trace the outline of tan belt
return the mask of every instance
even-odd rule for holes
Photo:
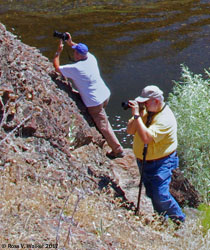
[[[168,155],[157,159],[151,160],[147,160],[144,162],[151,163],[155,161],[161,160],[170,156],[171,155],[177,151],[175,149],[173,152]],[[143,160],[138,158],[136,159],[139,160],[141,162],[143,162]]]

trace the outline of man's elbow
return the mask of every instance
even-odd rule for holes
[[[152,142],[153,141],[153,137],[149,135],[147,136],[143,136],[142,141],[143,139],[144,144],[148,144]]]
[[[134,135],[136,131],[134,127],[130,126],[128,126],[126,130],[127,134],[132,135]]]
[[[61,72],[58,65],[54,63],[53,64],[56,72],[57,72],[61,74]]]
[[[131,132],[129,128],[126,129],[127,134],[131,134]]]
[[[55,67],[55,71],[61,74],[61,71],[60,71],[59,67]]]

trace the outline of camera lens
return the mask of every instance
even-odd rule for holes
[[[68,40],[69,37],[68,36],[66,33],[58,32],[59,31],[54,31],[53,36],[61,39],[64,41]]]
[[[129,108],[130,108],[128,101],[124,102],[122,102],[121,105],[125,111],[126,110]]]
[[[63,41],[65,41],[69,39],[68,35],[65,33],[63,33],[63,38],[62,36]]]

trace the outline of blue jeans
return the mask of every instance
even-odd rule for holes
[[[162,159],[147,162],[144,164],[143,177],[143,181],[146,191],[146,195],[151,198],[154,210],[160,214],[166,217],[170,217],[172,220],[177,219],[183,222],[185,221],[185,216],[176,200],[174,199],[169,190],[169,185],[171,181],[172,171],[173,169],[177,168],[179,163],[179,159],[175,151],[174,153]],[[137,163],[141,174],[142,162],[137,159]]]

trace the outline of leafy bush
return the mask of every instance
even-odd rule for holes
[[[202,204],[199,206],[199,210],[202,212],[201,221],[205,235],[207,233],[210,228],[210,206],[208,205]]]
[[[169,104],[174,112],[178,123],[178,135],[179,145],[178,149],[180,158],[180,166],[185,174],[200,192],[207,203],[210,198],[210,147],[210,128],[209,124],[210,110],[210,73],[205,69],[206,76],[205,80],[200,74],[193,74],[187,67],[181,64],[182,70],[181,82],[175,82],[173,92],[169,96]]]

